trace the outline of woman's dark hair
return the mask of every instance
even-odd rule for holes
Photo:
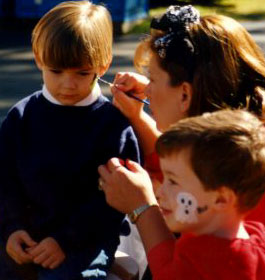
[[[151,55],[155,55],[161,68],[169,74],[171,86],[176,86],[186,81],[192,84],[193,90],[193,95],[188,115],[192,116],[214,111],[224,108],[246,108],[260,117],[263,115],[263,98],[265,86],[265,59],[261,50],[244,27],[236,21],[229,17],[218,15],[211,15],[202,17],[194,22],[188,22],[183,30],[175,31],[170,27],[169,29],[164,28],[160,29],[155,23],[155,29],[151,31],[151,35],[139,45],[135,57],[135,66],[140,71],[148,62]],[[170,37],[170,43],[168,43],[167,37]],[[176,19],[172,24],[176,24]]]

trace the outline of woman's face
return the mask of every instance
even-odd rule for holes
[[[146,96],[150,99],[150,109],[155,120],[157,125],[157,128],[161,131],[166,130],[170,125],[183,118],[187,116],[187,113],[183,105],[183,95],[184,93],[182,83],[181,85],[173,86],[170,85],[170,75],[159,66],[158,61],[155,55],[153,55],[150,60],[149,67],[150,81],[145,91]]]

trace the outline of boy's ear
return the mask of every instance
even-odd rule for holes
[[[107,71],[109,68],[112,61],[112,58],[109,63],[104,66],[100,67],[97,74],[99,77],[103,76]]]
[[[180,109],[182,112],[183,113],[187,113],[190,107],[192,99],[192,96],[193,92],[191,83],[187,82],[183,82],[180,86],[181,86],[181,91],[182,93],[180,97],[181,99],[181,104]]]
[[[35,62],[38,68],[38,69],[42,71],[42,63],[37,53],[34,52],[34,56]]]
[[[218,211],[224,211],[235,207],[237,202],[237,197],[234,191],[231,189],[225,186],[222,186],[224,187],[220,187],[216,192],[216,195],[213,207]]]

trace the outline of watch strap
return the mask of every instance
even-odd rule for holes
[[[129,214],[128,215],[129,220],[130,218],[131,223],[135,224],[141,214],[149,208],[153,206],[157,206],[157,204],[146,204],[144,205],[143,205],[137,208],[132,212]]]

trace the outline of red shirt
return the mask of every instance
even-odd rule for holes
[[[252,210],[251,211],[246,218],[246,220],[257,221],[262,222],[265,226],[265,196],[264,194],[261,200],[257,206],[257,207]],[[265,280],[265,277],[264,278]]]
[[[153,276],[153,280],[238,280],[265,280],[265,228],[263,224],[254,222],[246,222],[245,227],[250,237],[249,239],[235,239],[231,240],[208,235],[197,236],[185,235],[177,241],[172,240],[163,242],[151,249],[148,255],[148,260]]]

